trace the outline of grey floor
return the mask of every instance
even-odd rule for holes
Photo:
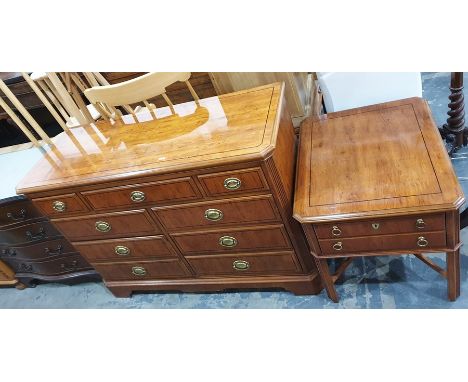
[[[337,288],[341,298],[339,304],[331,303],[324,292],[316,296],[295,296],[289,293],[276,291],[215,293],[205,294],[170,293],[134,294],[132,298],[124,299],[117,299],[100,283],[89,283],[72,286],[53,284],[44,284],[21,292],[14,289],[0,289],[0,308],[468,308],[468,259],[466,247],[462,247],[461,297],[455,302],[448,302],[446,298],[446,282],[434,271],[412,256],[361,258],[356,259],[344,274]],[[438,126],[446,121],[448,87],[450,77],[449,73],[423,73],[423,95],[428,101]],[[467,196],[468,194],[468,150],[464,149],[455,156],[453,163]],[[433,255],[433,260],[443,265],[445,261],[441,255]],[[462,240],[468,243],[468,228],[462,231]]]

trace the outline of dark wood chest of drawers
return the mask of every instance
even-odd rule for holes
[[[17,279],[29,285],[33,285],[37,280],[50,281],[71,281],[75,282],[81,279],[91,278],[97,274],[91,266],[76,250],[70,243],[40,211],[34,207],[31,201],[22,196],[0,200],[0,259],[11,267]]]
[[[37,206],[104,278],[106,284],[116,296],[129,296],[133,291],[154,290],[210,291],[243,288],[282,288],[298,294],[314,294],[320,291],[321,285],[316,268],[300,226],[292,217],[293,188],[295,169],[296,140],[291,120],[284,103],[284,88],[280,83],[231,94],[175,106],[177,114],[156,119],[143,115],[137,124],[131,117],[113,124],[105,122],[61,134],[55,139],[56,146],[19,185],[18,190],[27,194]]]

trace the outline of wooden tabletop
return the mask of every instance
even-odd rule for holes
[[[451,210],[459,208],[464,203],[464,196],[426,102],[418,97],[334,113],[305,120],[301,127],[294,211],[295,218],[302,222],[315,222],[395,215],[442,209]]]
[[[198,107],[194,101],[174,106],[178,115],[171,115],[169,107],[157,109],[156,119],[149,113],[139,113],[137,124],[131,115],[126,116],[123,122],[112,123],[103,121],[95,124],[74,128],[55,137],[53,146],[44,150],[43,157],[17,186],[17,193],[27,193],[47,190],[60,187],[93,184],[111,180],[130,178],[143,175],[150,175],[204,167],[212,165],[234,163],[267,157],[275,147],[278,122],[277,109],[281,107],[283,85],[279,83],[201,100]]]

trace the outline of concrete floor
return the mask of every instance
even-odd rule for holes
[[[100,283],[88,283],[72,286],[67,286],[56,284],[44,284],[27,290],[0,289],[0,308],[468,308],[468,253],[466,247],[462,247],[461,296],[457,301],[452,303],[447,301],[446,282],[441,276],[412,256],[357,258],[346,271],[337,288],[341,298],[338,304],[331,302],[324,292],[316,296],[295,296],[286,292],[237,292],[204,294],[170,293],[136,294],[130,299],[117,299]],[[423,95],[428,101],[438,126],[444,123],[446,119],[448,89],[450,73],[423,73]],[[468,195],[468,150],[465,149],[456,154],[453,163],[466,195]],[[444,262],[444,255],[434,255],[433,259],[442,266]],[[468,242],[468,228],[462,231],[462,241]]]

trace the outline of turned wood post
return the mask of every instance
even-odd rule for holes
[[[455,137],[454,147],[458,148],[465,144],[466,144],[464,137],[464,128],[465,120],[463,86],[463,72],[451,72],[451,80],[450,89],[451,93],[449,97],[450,102],[448,106],[450,110],[447,113],[449,117],[443,127],[447,134],[453,134]]]

